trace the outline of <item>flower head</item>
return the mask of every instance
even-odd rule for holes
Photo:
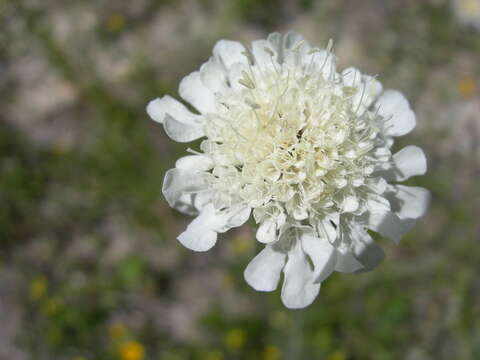
[[[206,251],[215,245],[218,234],[245,223],[251,214],[258,224],[256,239],[266,246],[250,263],[245,270],[245,280],[258,291],[274,291],[283,272],[282,301],[288,308],[302,308],[312,303],[319,291],[321,282],[333,272],[357,272],[370,270],[381,262],[384,253],[367,232],[374,231],[396,242],[411,228],[416,219],[424,214],[428,201],[428,193],[425,189],[395,184],[412,176],[425,174],[426,160],[422,149],[409,145],[395,154],[391,153],[394,137],[405,135],[415,127],[415,116],[403,94],[393,90],[383,90],[379,80],[350,67],[338,73],[330,43],[326,49],[312,47],[297,33],[291,32],[283,36],[275,32],[265,40],[255,40],[249,50],[235,41],[220,40],[213,49],[213,56],[196,71],[184,78],[179,87],[180,96],[199,112],[191,112],[181,103],[168,96],[150,101],[146,110],[153,119],[163,124],[165,131],[174,141],[187,142],[204,137],[199,151],[178,160],[175,167],[166,173],[163,192],[170,205],[185,213],[197,216],[178,238],[183,245],[195,251]]]

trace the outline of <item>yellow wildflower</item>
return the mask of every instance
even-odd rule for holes
[[[327,360],[345,360],[346,358],[345,354],[341,351],[335,351],[328,356]]]
[[[112,14],[107,20],[107,29],[112,32],[117,32],[122,30],[125,26],[126,20],[125,22],[125,18],[123,15],[116,13],[118,14]]]
[[[143,345],[136,341],[129,341],[122,345],[120,349],[120,359],[123,360],[143,360],[145,355],[145,351]]]
[[[265,360],[277,360],[281,359],[281,354],[280,350],[277,346],[273,345],[269,345],[264,349],[263,353],[263,357],[261,357]]]
[[[206,360],[224,360],[224,355],[222,351],[218,350],[211,350],[213,351],[209,351],[206,355]]]
[[[236,328],[228,331],[224,339],[226,347],[231,350],[235,350],[239,349],[243,347],[246,341],[246,333],[242,329]]]
[[[43,276],[39,276],[35,278],[34,278],[30,284],[30,295],[33,300],[38,300],[44,296],[46,292],[48,287],[48,283],[46,278]]]
[[[476,89],[476,85],[473,79],[469,78],[465,78],[461,80],[460,80],[458,84],[458,90],[461,96],[465,97],[469,97],[474,94]]]

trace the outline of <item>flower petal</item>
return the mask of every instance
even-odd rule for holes
[[[217,221],[215,212],[212,205],[205,207],[197,217],[190,223],[185,231],[179,235],[177,239],[186,247],[194,251],[202,252],[207,251],[213,247],[217,240],[217,232],[213,230],[211,225]]]
[[[430,192],[424,188],[399,185],[392,186],[393,191],[387,194],[387,197],[391,204],[392,210],[396,213],[399,218],[404,219],[409,218],[416,219],[424,215],[428,208],[430,201]]]
[[[277,238],[277,225],[275,219],[271,218],[269,218],[261,222],[256,233],[256,238],[259,242],[267,244],[272,242],[276,240]]]
[[[171,207],[177,208],[178,202],[184,203],[185,199],[181,200],[181,196],[185,194],[190,194],[204,190],[207,188],[204,180],[200,173],[181,169],[173,168],[175,169],[170,169],[166,172],[163,184],[162,191],[164,196]]]
[[[219,40],[215,45],[213,49],[213,54],[221,60],[226,69],[230,69],[231,66],[235,63],[241,62],[242,63],[246,63],[247,59],[242,53],[245,51],[245,47],[239,42],[227,40]]]
[[[310,269],[310,265],[304,253],[299,248],[289,251],[287,263],[286,264],[283,270],[284,274],[284,282],[282,288],[281,296],[283,304],[288,308],[294,309],[297,308],[303,308],[311,304],[319,293],[320,288],[320,284],[313,283],[314,277],[313,271]]]
[[[363,265],[358,261],[354,255],[352,249],[342,247],[337,249],[337,259],[335,267],[335,271],[346,273],[351,273],[356,272],[362,269]]]
[[[324,238],[320,238],[312,231],[303,231],[303,232],[300,238],[302,243],[303,249],[313,262],[314,268],[314,282],[319,283],[323,281],[334,271],[337,258],[337,253],[335,248]]]
[[[400,92],[393,90],[386,90],[377,101],[375,105],[376,109],[378,109],[378,113],[384,118],[385,134],[391,136],[401,136],[407,134],[415,127],[416,123],[415,114],[411,109],[407,100]]]
[[[276,32],[269,34],[267,38],[270,44],[270,48],[277,54],[277,61],[280,65],[283,61],[283,43],[282,45],[283,38],[281,34],[277,32]]]
[[[276,62],[278,57],[277,51],[273,48],[268,40],[256,40],[252,42],[252,53],[255,59],[256,65],[260,67],[262,72],[267,69],[270,70],[274,70],[274,66],[272,60]],[[273,53],[272,55],[268,53],[269,50]],[[266,50],[264,49],[270,49]]]
[[[175,164],[176,168],[185,170],[194,171],[205,171],[209,170],[213,167],[213,163],[211,159],[207,156],[203,155],[189,155],[178,159]]]
[[[247,221],[250,216],[251,210],[250,208],[242,205],[236,205],[221,212],[224,218],[225,225],[218,227],[217,230],[219,232],[225,232],[231,228],[238,227],[242,225]]]
[[[380,212],[376,213],[368,212],[366,216],[366,226],[370,229],[377,232],[383,236],[392,240],[397,244],[399,243],[403,235],[409,231],[413,228],[415,222],[411,219],[400,219],[397,215],[390,211],[387,211],[382,213]]]
[[[195,140],[205,135],[202,125],[196,122],[189,123],[177,121],[176,119],[172,117],[167,113],[164,118],[164,122],[163,124],[165,131],[170,138],[178,142],[190,142]]]
[[[319,235],[321,237],[325,239],[332,244],[334,244],[337,238],[338,234],[337,228],[339,223],[339,214],[330,214],[319,220],[315,224],[315,228]]]
[[[285,33],[283,45],[285,49],[291,49],[296,47],[300,42],[305,41],[304,37],[300,34],[294,31],[289,31],[286,35]]]
[[[307,41],[299,34],[295,32],[291,31],[285,35],[284,40],[284,62],[292,66],[304,65],[308,65],[310,62],[310,57],[307,55],[311,47]]]
[[[216,107],[215,103],[215,99],[214,95],[211,90],[206,87],[201,80],[200,73],[199,71],[195,71],[183,78],[179,86],[179,94],[183,99],[191,104],[199,111],[203,114],[208,113],[215,112]]]
[[[224,66],[219,59],[213,57],[201,66],[200,71],[200,76],[202,81],[204,85],[214,93],[220,92],[224,92],[228,89],[227,80],[227,72]]]
[[[182,103],[167,95],[166,95],[161,98],[157,98],[149,102],[147,106],[147,112],[152,119],[160,123],[164,123],[165,115],[168,114],[173,118],[180,122],[187,123],[192,123],[198,120],[199,116],[189,111]]]
[[[363,265],[362,269],[357,270],[357,272],[365,272],[371,270],[380,264],[383,260],[385,256],[382,248],[376,244],[369,234],[360,226],[357,226],[352,229],[351,235],[353,243],[353,253],[356,259]]]
[[[405,147],[395,154],[393,156],[393,168],[388,171],[385,175],[386,180],[403,181],[408,179],[411,177],[425,174],[427,169],[427,163],[425,155],[422,149],[417,146],[410,145]]]
[[[244,277],[247,283],[257,291],[274,291],[277,287],[280,277],[281,271],[285,263],[286,255],[273,249],[272,246],[266,246],[260,253],[256,255],[248,265],[244,272]]]

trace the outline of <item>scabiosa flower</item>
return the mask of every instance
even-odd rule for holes
[[[423,188],[404,186],[396,183],[426,172],[426,161],[423,151],[415,146],[407,146],[392,156],[391,150],[395,137],[407,134],[415,127],[415,116],[404,96],[395,90],[382,91],[382,85],[374,78],[352,67],[337,73],[331,42],[326,49],[312,47],[297,33],[291,32],[283,36],[274,32],[265,40],[254,40],[250,50],[235,41],[219,40],[213,50],[213,56],[196,71],[185,77],[179,85],[179,95],[198,111],[194,113],[168,95],[148,103],[147,112],[156,121],[162,123],[167,134],[175,141],[188,142],[204,137],[199,151],[178,160],[175,167],[167,171],[163,186],[164,195],[170,205],[182,212],[196,217],[177,239],[185,246],[196,251],[207,251],[215,245],[218,234],[245,223],[252,213],[258,227],[255,238],[266,246],[248,265],[244,274],[246,281],[257,291],[272,291],[276,289],[283,271],[282,300],[287,308],[301,308],[311,304],[319,292],[321,283],[333,272],[359,272],[371,270],[381,262],[384,256],[380,247],[372,239],[368,231],[373,231],[398,243],[403,235],[426,210],[429,192]]]

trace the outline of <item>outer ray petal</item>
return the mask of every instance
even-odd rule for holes
[[[183,206],[186,199],[181,196],[200,192],[206,190],[207,188],[205,181],[199,172],[193,172],[189,170],[175,168],[167,171],[165,177],[162,189],[164,196],[171,207],[177,208],[178,205]]]
[[[200,73],[199,71],[195,71],[183,78],[179,86],[179,94],[183,99],[191,104],[199,111],[203,114],[214,112],[216,108],[214,95],[211,90],[206,87],[201,80]]]
[[[280,277],[281,271],[285,263],[286,256],[285,254],[274,250],[272,246],[267,245],[248,265],[244,272],[244,277],[248,284],[256,290],[261,291],[273,291],[277,288]]]
[[[246,63],[246,57],[242,54],[245,50],[245,48],[240,42],[227,40],[219,40],[215,45],[213,51],[214,56],[215,56],[221,60],[226,69],[230,69],[234,63]]]
[[[319,293],[320,288],[320,284],[314,284],[313,271],[312,271],[304,253],[299,249],[289,251],[287,262],[283,270],[284,272],[284,282],[282,288],[281,296],[283,304],[288,308],[303,308],[311,304]]]
[[[388,171],[385,175],[387,180],[400,181],[405,181],[411,177],[425,174],[427,169],[427,163],[425,155],[422,149],[417,146],[410,145],[405,147],[395,154],[393,156],[393,168]]]
[[[424,215],[428,208],[430,201],[430,192],[424,188],[399,185],[394,185],[392,188],[392,192],[387,193],[387,197],[391,204],[392,209],[400,219],[408,219],[406,218],[416,219]]]
[[[402,136],[410,132],[415,127],[416,123],[415,114],[410,108],[408,101],[400,92],[393,90],[386,90],[376,102],[375,106],[378,111],[378,113],[384,117],[385,134],[391,136]]]
[[[327,239],[317,237],[313,231],[303,231],[300,238],[303,249],[313,262],[314,270],[313,278],[315,283],[319,283],[323,281],[334,271],[337,259],[337,252]]]

